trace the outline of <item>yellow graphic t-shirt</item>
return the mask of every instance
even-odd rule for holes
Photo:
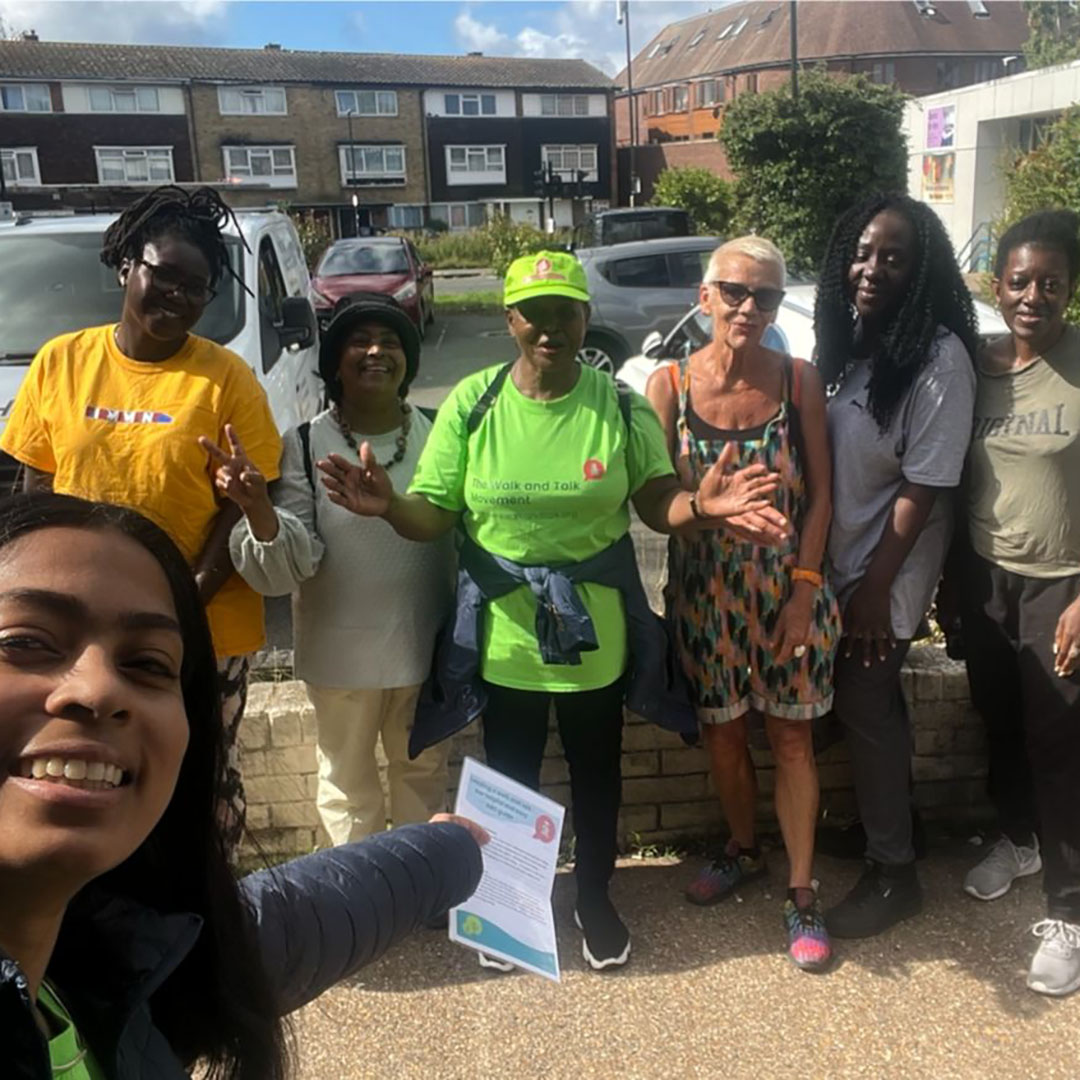
[[[196,440],[202,434],[225,446],[224,425],[233,424],[250,458],[269,480],[278,477],[281,444],[264,391],[249,367],[232,351],[192,334],[178,353],[161,363],[134,361],[119,352],[111,325],[60,336],[43,345],[29,368],[0,441],[0,447],[22,463],[53,475],[55,492],[133,508],[166,529],[192,564],[202,551],[222,504],[217,500],[207,456]],[[250,653],[264,644],[262,599],[233,573],[207,607],[217,655],[222,658]]]

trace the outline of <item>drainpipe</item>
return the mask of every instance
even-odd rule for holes
[[[193,180],[198,181],[202,179],[197,139],[196,135],[194,106],[191,81],[183,85],[187,116],[187,125],[193,172]]]
[[[428,133],[428,119],[425,104],[426,87],[419,87],[418,92],[418,105],[420,116],[422,150],[424,161],[424,169],[425,189],[424,193],[425,205],[425,226],[430,218],[430,210],[432,199],[431,163]]]

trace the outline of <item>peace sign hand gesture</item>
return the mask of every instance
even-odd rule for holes
[[[361,516],[382,517],[388,512],[394,493],[393,484],[386,469],[378,463],[370,443],[365,442],[360,445],[360,464],[353,463],[339,454],[330,454],[326,460],[319,460],[316,464],[322,475],[321,479],[328,492],[331,501]]]
[[[230,452],[224,450],[204,435],[199,438],[199,443],[208,454],[215,468],[214,477],[215,486],[221,494],[235,503],[246,513],[257,507],[270,506],[266,478],[248,457],[242,443],[233,426],[227,423],[225,430]]]

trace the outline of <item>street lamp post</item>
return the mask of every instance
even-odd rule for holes
[[[623,23],[625,27],[626,66],[627,76],[629,131],[630,136],[629,159],[630,178],[629,187],[629,205],[634,206],[636,202],[636,178],[635,147],[637,140],[637,119],[633,88],[631,43],[629,9],[629,0],[617,0],[617,22]]]
[[[354,110],[350,109],[347,114],[349,146],[349,168],[347,176],[347,182],[349,186],[354,186],[356,177],[356,151],[353,133],[353,127],[352,123]],[[359,198],[354,189],[351,201],[353,206],[354,232],[356,236],[360,236]]]

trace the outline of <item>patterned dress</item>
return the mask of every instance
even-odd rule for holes
[[[762,546],[743,541],[720,529],[672,537],[669,559],[668,610],[673,617],[682,663],[693,688],[701,723],[725,723],[753,710],[780,718],[810,720],[831,710],[833,658],[841,634],[837,600],[828,582],[816,592],[805,655],[777,666],[770,643],[780,613],[792,590],[790,571],[798,565],[799,534],[806,509],[806,487],[792,419],[792,373],[800,362],[788,360],[785,368],[784,399],[777,414],[759,428],[722,432],[695,416],[689,397],[689,366],[684,362],[673,378],[679,389],[678,433],[681,473],[689,473],[695,487],[730,440],[738,446],[733,470],[760,463],[781,475],[775,506],[794,524],[794,534],[780,546]]]

